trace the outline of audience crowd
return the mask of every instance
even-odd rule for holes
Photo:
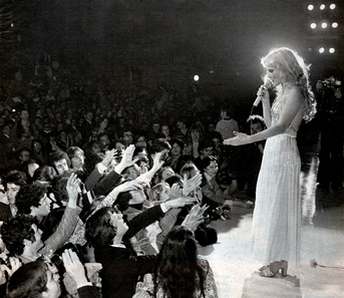
[[[13,298],[54,297],[164,297],[168,298],[199,297],[217,297],[216,283],[209,263],[198,256],[197,250],[201,246],[211,245],[217,241],[217,231],[210,226],[213,220],[230,220],[231,210],[239,190],[247,190],[247,194],[254,202],[254,187],[264,144],[250,145],[240,152],[222,145],[222,141],[240,127],[225,108],[217,112],[213,102],[194,86],[188,94],[182,95],[170,88],[160,86],[156,91],[139,88],[117,89],[111,82],[74,78],[71,73],[57,64],[44,63],[36,67],[32,79],[26,80],[18,73],[16,80],[4,82],[0,90],[0,129],[0,219],[1,223],[0,264],[0,296]],[[264,129],[260,118],[253,118],[250,127],[255,130]]]

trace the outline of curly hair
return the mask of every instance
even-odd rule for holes
[[[69,168],[71,166],[71,162],[69,157],[67,153],[63,151],[59,150],[57,151],[51,152],[49,156],[50,163],[53,167],[54,165],[54,163],[59,161],[63,159],[65,159]]]
[[[117,232],[116,228],[114,228],[110,222],[111,220],[111,213],[114,209],[110,207],[104,207],[95,212],[86,222],[86,229],[85,234],[87,241],[95,247],[101,247],[105,246],[110,245]]]
[[[54,168],[50,166],[45,165],[37,169],[34,174],[33,179],[35,181],[40,180],[38,181],[50,183],[54,180],[57,175],[57,174]]]
[[[20,216],[13,218],[3,224],[1,228],[1,234],[5,245],[8,250],[10,255],[15,256],[19,256],[23,254],[24,250],[24,242],[23,244],[24,239],[29,239],[27,240],[35,241],[35,233],[32,228],[32,224],[37,224],[36,220],[30,216]]]
[[[35,298],[40,297],[42,292],[47,291],[47,284],[48,280],[47,275],[47,267],[43,260],[39,259],[39,260],[25,264],[16,271],[13,274],[10,278],[7,287],[7,298]]]
[[[68,202],[69,199],[68,194],[66,188],[67,183],[70,175],[70,173],[65,173],[61,176],[55,177],[52,183],[52,185],[51,190],[55,197],[58,203],[67,202]]]
[[[31,213],[31,207],[37,207],[40,205],[40,201],[45,194],[45,190],[43,187],[36,184],[33,184],[29,185],[25,185],[21,187],[16,197],[16,205],[18,209],[18,214],[27,214],[27,215]]]
[[[25,185],[27,182],[27,177],[25,173],[21,171],[15,170],[11,170],[4,178],[4,184],[5,188],[7,183],[12,183],[21,186]]]
[[[199,264],[197,256],[197,247],[196,242],[191,231],[188,230],[183,227],[176,227],[167,236],[159,253],[154,276],[154,292],[156,297],[159,289],[162,289],[167,298],[187,298],[192,297],[195,292],[199,290],[204,298],[205,297],[204,290],[205,273]]]
[[[313,119],[316,113],[316,102],[310,85],[309,78],[310,65],[306,65],[302,57],[300,56],[294,51],[286,47],[275,49],[269,52],[266,56],[261,59],[261,64],[265,67],[268,65],[273,65],[282,70],[287,76],[291,81],[295,82],[300,89],[302,94],[306,101],[306,105],[304,114],[303,119],[308,122]]]

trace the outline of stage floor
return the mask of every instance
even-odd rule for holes
[[[344,192],[326,194],[317,192],[315,182],[317,163],[314,159],[307,171],[302,174],[303,218],[302,236],[301,267],[298,280],[291,276],[284,278],[264,278],[257,275],[258,264],[251,259],[251,245],[250,238],[252,215],[252,210],[239,207],[233,207],[233,216],[231,220],[214,222],[213,226],[219,231],[218,243],[214,245],[199,250],[200,255],[209,261],[213,269],[218,289],[219,298],[250,298],[254,297],[265,298],[293,297],[312,298],[322,297],[327,298],[344,297]],[[343,267],[341,268],[323,268],[319,266],[315,268],[310,265],[313,258],[320,265]]]

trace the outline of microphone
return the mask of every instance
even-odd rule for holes
[[[267,91],[267,88],[271,87],[272,82],[266,75],[264,78],[264,82],[260,87],[259,89],[263,89],[263,90]],[[257,96],[253,104],[254,107],[257,107],[261,101],[263,96],[262,92],[261,94],[257,95]]]

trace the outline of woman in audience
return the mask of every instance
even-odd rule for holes
[[[212,270],[208,262],[198,257],[197,250],[197,245],[192,232],[182,226],[173,229],[167,236],[158,255],[152,283],[148,282],[137,293],[134,297],[177,298],[217,298],[217,290]]]
[[[229,214],[228,210],[230,205],[231,194],[235,189],[235,185],[230,184],[225,188],[221,187],[217,181],[218,165],[217,161],[213,156],[208,156],[203,159],[201,163],[201,170],[203,174],[202,189],[203,199],[203,203],[209,205],[208,213],[212,219],[229,219]]]
[[[49,262],[45,261],[42,258],[37,260],[23,265],[10,277],[7,288],[7,298],[42,298],[46,297],[51,298],[59,298],[61,294],[61,277],[57,270],[57,268]],[[75,252],[71,250],[66,250],[62,255],[62,259],[66,271],[75,282],[78,292],[80,298],[96,298],[100,296],[97,290],[87,279],[84,267]]]

